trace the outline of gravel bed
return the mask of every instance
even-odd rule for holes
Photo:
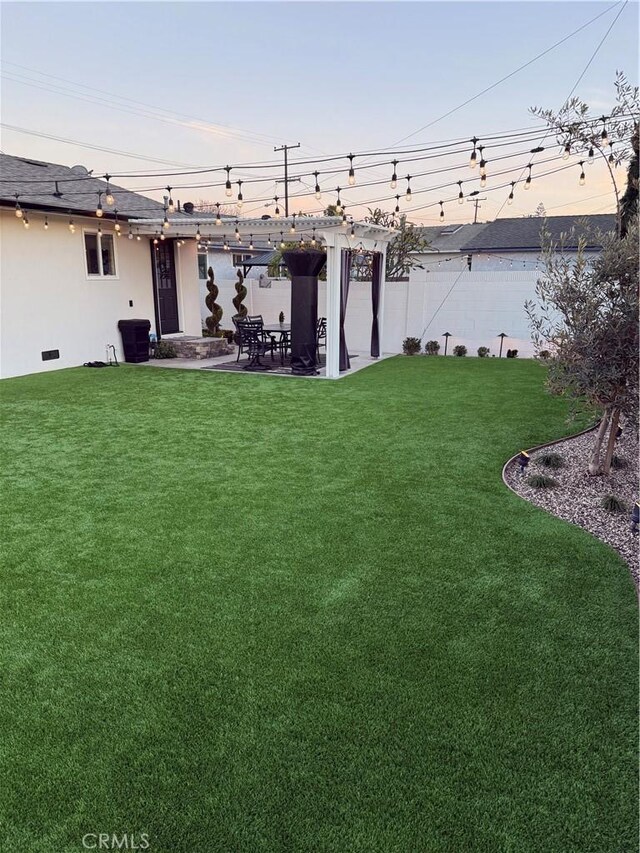
[[[610,475],[593,477],[587,474],[587,462],[595,436],[593,432],[563,440],[549,447],[532,452],[530,462],[523,477],[515,461],[508,464],[504,474],[507,484],[519,495],[554,515],[584,528],[614,548],[629,564],[636,586],[640,580],[640,570],[638,556],[639,535],[631,533],[631,511],[634,502],[638,500],[638,437],[627,428],[617,442],[615,455],[627,462],[627,467],[611,471]],[[529,476],[542,473],[552,477],[559,485],[550,489],[533,488],[526,483]],[[627,505],[626,512],[614,513],[606,511],[600,503],[606,495],[614,495]],[[564,467],[554,471],[538,461],[539,456],[548,452],[558,453],[563,459]]]

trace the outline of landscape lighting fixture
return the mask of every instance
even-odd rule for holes
[[[464,203],[464,195],[462,189],[462,182],[460,179],[457,183],[459,187],[458,201],[459,205]]]
[[[579,165],[581,166],[581,171],[579,179],[579,184],[580,186],[584,186],[586,181],[586,178],[584,170],[584,161],[580,161]]]
[[[444,356],[448,355],[447,354],[448,340],[450,336],[451,338],[451,334],[452,333],[446,332],[442,334],[445,339],[445,343]]]
[[[354,186],[356,182],[353,164],[354,155],[349,153],[348,157],[350,164],[348,175],[348,182],[349,186]]]
[[[406,180],[407,178],[407,187],[406,191],[405,196],[406,201],[409,202],[411,201],[412,195],[410,184],[411,176],[407,174]]]
[[[15,216],[20,219],[23,218],[23,212],[18,200],[19,196],[16,192],[15,196],[16,200],[15,209]]]
[[[529,464],[530,458],[529,454],[524,450],[520,452],[520,453],[517,459],[518,464],[520,468],[521,475],[523,475],[526,469]]]
[[[313,173],[315,180],[315,188],[314,190],[316,199],[319,200],[321,199],[321,191],[318,179],[319,174],[318,170]]]
[[[393,168],[393,172],[390,184],[390,189],[396,189],[397,185],[397,175],[396,171],[398,163],[397,159],[392,161]]]
[[[227,174],[225,186],[225,195],[230,198],[232,194],[232,189],[230,179],[230,175],[231,167],[227,166],[226,165],[225,170]]]

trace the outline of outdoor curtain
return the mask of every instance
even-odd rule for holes
[[[339,360],[339,369],[341,372],[350,369],[350,361],[347,348],[345,336],[344,327],[349,289],[352,254],[351,250],[342,250],[341,255],[340,284],[340,337]]]
[[[372,266],[372,280],[371,285],[372,307],[372,318],[371,347],[370,352],[372,357],[378,358],[380,355],[379,327],[378,318],[382,281],[382,272],[383,256],[380,252],[373,255]]]

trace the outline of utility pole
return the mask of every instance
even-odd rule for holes
[[[472,202],[475,206],[474,213],[474,217],[473,224],[477,224],[477,218],[479,203],[481,201],[487,200],[485,196],[481,198],[477,197],[473,199],[467,199],[468,202]]]
[[[284,174],[285,196],[285,215],[287,218],[289,214],[288,203],[288,150],[294,149],[300,147],[300,142],[295,145],[284,145],[280,147],[274,147],[274,152],[284,151]]]

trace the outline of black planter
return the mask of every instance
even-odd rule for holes
[[[326,260],[325,254],[317,250],[289,250],[282,253],[283,259],[292,277],[291,284],[291,363],[292,373],[296,375],[315,375],[317,371],[317,322],[318,276]]]

